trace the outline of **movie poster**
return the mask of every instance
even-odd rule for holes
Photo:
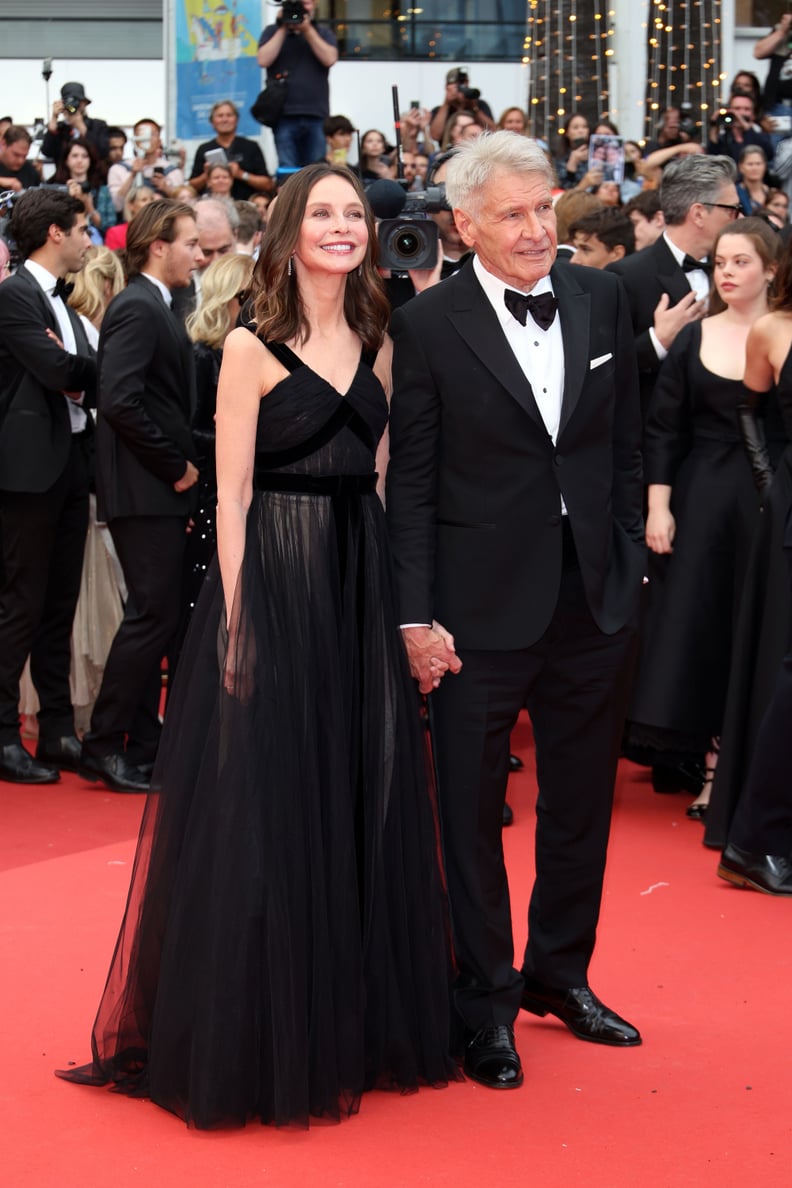
[[[240,110],[239,135],[259,135],[260,127],[248,112],[261,88],[262,72],[256,60],[258,42],[263,26],[275,20],[275,7],[260,0],[176,0],[173,5],[175,57],[175,95],[176,135],[179,139],[206,139],[213,134],[207,118],[212,107],[219,100],[231,99]]]

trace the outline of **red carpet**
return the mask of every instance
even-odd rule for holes
[[[644,1046],[623,1052],[578,1041],[556,1021],[521,1015],[515,1032],[527,1076],[522,1090],[498,1093],[467,1083],[402,1097],[377,1092],[364,1098],[359,1116],[339,1125],[281,1132],[250,1125],[245,1131],[199,1134],[150,1104],[56,1081],[52,1069],[89,1058],[89,1034],[125,898],[142,797],[114,795],[71,776],[52,788],[24,788],[0,783],[0,1010],[3,1064],[0,1104],[0,1183],[6,1188],[96,1186],[166,1188],[387,1188],[498,1186],[529,1188],[675,1188],[682,1185],[733,1187],[752,1179],[764,1188],[786,1188],[792,1181],[792,1093],[789,1070],[792,1047],[792,902],[734,889],[715,877],[716,855],[701,847],[701,827],[683,816],[688,797],[653,795],[642,770],[625,763],[621,770],[599,944],[590,980],[600,995],[642,1028]],[[518,951],[525,939],[525,909],[531,880],[534,788],[530,764],[509,782],[516,823],[505,833]],[[514,737],[515,748],[530,759],[527,724]]]

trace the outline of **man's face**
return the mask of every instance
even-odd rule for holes
[[[750,98],[746,96],[733,96],[729,104],[729,110],[737,119],[740,124],[744,126],[752,124],[754,116],[753,104]]]
[[[218,220],[201,227],[198,231],[202,263],[196,265],[201,271],[215,259],[228,254],[233,254],[236,250],[236,244],[230,223]]]
[[[456,225],[452,211],[441,210],[430,214],[431,219],[436,223],[444,254],[450,259],[455,260],[464,254],[465,247]],[[432,182],[434,186],[445,182],[447,173],[447,163],[445,163],[436,170]]]
[[[485,268],[505,284],[524,291],[531,290],[540,279],[548,274],[555,259],[557,243],[556,220],[549,183],[541,173],[513,173],[498,169],[490,181],[479,193],[479,206],[475,214],[455,209],[454,218],[465,245],[474,249]]]
[[[110,136],[109,141],[108,160],[112,163],[117,163],[122,162],[123,158],[126,141],[124,137]]]
[[[634,210],[628,214],[635,230],[636,251],[639,251],[655,242],[663,232],[663,220],[657,217],[650,220],[640,211]]]
[[[619,258],[624,254],[608,248],[595,234],[587,234],[576,232],[573,239],[573,244],[575,251],[571,259],[572,264],[589,266],[594,268],[603,269],[610,263]]]
[[[417,167],[415,154],[408,152],[403,152],[402,159],[404,174],[404,178],[410,183],[415,180],[417,173]]]
[[[665,114],[663,124],[663,130],[666,136],[673,138],[678,137],[680,125],[680,113],[678,108],[669,108]]]
[[[707,251],[711,251],[716,239],[722,228],[738,217],[737,212],[739,201],[735,183],[727,183],[717,192],[715,202],[703,204],[704,218],[702,229],[706,234],[708,245]]]
[[[85,254],[91,243],[88,231],[88,219],[86,214],[82,213],[76,216],[75,221],[70,230],[65,232],[57,228],[51,228],[50,234],[58,245],[60,270],[58,275],[62,275],[68,272],[79,272],[83,266]]]
[[[186,287],[190,284],[193,270],[202,268],[205,263],[199,243],[199,238],[195,220],[187,216],[181,216],[176,223],[176,233],[173,241],[164,245],[162,277],[163,281],[169,289]]]
[[[135,144],[140,151],[146,155],[159,155],[161,148],[160,134],[156,125],[144,122],[135,126],[134,131]]]
[[[234,135],[238,122],[238,118],[233,108],[227,104],[222,104],[215,111],[210,122],[218,135]]]
[[[18,171],[26,161],[30,146],[26,140],[19,140],[8,146],[5,142],[0,143],[0,160],[13,171]]]

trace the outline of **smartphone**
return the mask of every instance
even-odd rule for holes
[[[409,107],[413,110],[420,110],[420,102],[417,100],[412,100]]]

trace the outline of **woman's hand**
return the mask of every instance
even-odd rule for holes
[[[646,524],[646,544],[655,554],[671,554],[673,550],[673,544],[676,526],[674,517],[669,508],[649,509]]]

